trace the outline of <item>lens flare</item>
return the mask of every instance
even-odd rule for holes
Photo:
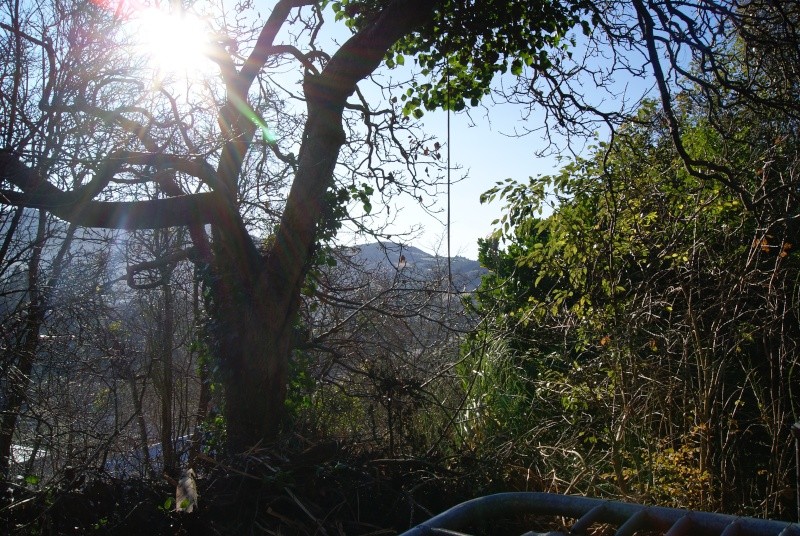
[[[162,76],[173,74],[185,74],[190,77],[196,77],[210,71],[213,65],[208,56],[209,44],[209,30],[202,20],[185,12],[175,13],[153,8],[147,8],[138,12],[130,21],[134,26],[134,35],[141,48],[142,53],[148,58],[153,68]]]

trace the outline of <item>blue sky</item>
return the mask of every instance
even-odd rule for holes
[[[477,239],[488,236],[493,229],[490,223],[501,215],[501,202],[481,206],[479,200],[480,194],[492,187],[496,182],[510,177],[517,180],[526,180],[530,176],[551,173],[557,169],[555,158],[536,158],[536,150],[544,147],[544,142],[537,133],[522,137],[508,136],[519,126],[521,107],[510,105],[492,105],[487,108],[479,107],[467,113],[451,114],[450,142],[452,166],[451,178],[455,181],[466,175],[465,179],[451,186],[451,254],[477,259]],[[436,201],[439,213],[432,217],[408,197],[394,199],[392,203],[392,214],[399,210],[398,224],[391,228],[391,233],[406,233],[415,225],[421,229],[413,238],[405,238],[398,240],[431,253],[447,255],[446,195],[441,194]],[[447,139],[446,112],[425,112],[421,122],[424,133],[434,137],[444,145]],[[326,24],[319,38],[324,44],[328,39],[341,43],[351,35],[341,22],[335,22],[333,12],[327,11]],[[408,62],[405,67],[389,70],[384,65],[378,69],[379,77],[387,76],[395,81],[412,75],[412,62]],[[370,99],[373,106],[380,105],[380,95],[368,81],[359,84],[361,89]],[[347,242],[346,235],[339,238]],[[357,237],[356,242],[365,240]]]
[[[497,201],[484,206],[479,202],[480,195],[499,181],[508,178],[524,181],[530,176],[553,173],[558,167],[555,157],[539,158],[534,153],[546,145],[537,133],[521,137],[510,136],[519,121],[519,108],[508,105],[473,110],[470,116],[463,114],[451,114],[450,138],[453,180],[467,177],[451,186],[451,212],[450,216],[451,254],[464,256],[473,259],[477,258],[477,240],[490,234],[493,229],[491,222],[500,216],[502,203]],[[403,225],[418,223],[423,227],[423,232],[411,245],[432,253],[446,254],[446,213],[442,212],[435,218],[427,214],[418,206],[408,203],[403,208]],[[428,113],[422,119],[426,132],[446,141],[446,114],[442,112]],[[444,194],[436,201],[443,212],[446,208],[447,200]]]
[[[435,202],[439,212],[434,216],[430,215],[409,197],[392,200],[392,215],[401,210],[396,226],[388,231],[395,235],[405,233],[417,227],[420,231],[413,236],[402,241],[432,253],[447,255],[448,218],[451,244],[450,253],[474,259],[477,255],[477,241],[493,231],[492,221],[501,215],[502,201],[483,206],[479,201],[480,195],[499,181],[509,178],[522,182],[531,176],[553,174],[560,165],[554,156],[544,157],[536,155],[546,147],[546,142],[538,132],[520,137],[512,135],[515,131],[535,129],[542,126],[542,114],[534,114],[526,120],[523,128],[522,107],[508,104],[488,104],[465,113],[451,114],[450,145],[453,184],[451,190],[449,219],[446,212],[447,197],[442,193]],[[331,41],[341,43],[351,35],[329,10],[326,14],[326,23],[319,37],[324,49],[334,51],[339,47]],[[432,136],[443,144],[447,143],[445,112],[427,112],[422,119],[422,128],[425,134]],[[413,76],[413,61],[408,61],[405,68],[389,71],[384,67],[379,68],[379,76],[387,76],[396,82],[400,78]],[[366,81],[360,85],[374,106],[380,106],[381,93],[367,88],[371,84]],[[274,1],[262,0],[258,5],[266,15],[273,7]],[[591,98],[604,98],[600,91],[593,93],[592,81],[584,87]],[[603,55],[588,54],[587,58],[592,61],[608,61]],[[290,84],[297,81],[299,71],[290,71],[287,75]],[[280,35],[278,41],[292,42],[292,36]],[[576,49],[576,58],[582,56],[580,37]],[[636,81],[640,94],[647,82]],[[628,87],[630,80],[619,80],[620,87]],[[282,31],[287,33],[294,29],[287,24]],[[616,96],[611,95],[610,102],[613,108]],[[343,242],[348,243],[348,236],[340,236]],[[579,152],[582,147],[571,147]],[[185,58],[185,54],[179,54],[178,58]]]
[[[493,104],[489,102],[465,113],[451,114],[450,142],[453,180],[466,176],[463,180],[452,185],[450,208],[450,254],[477,259],[478,239],[488,236],[494,229],[492,222],[501,216],[503,202],[496,200],[487,206],[480,203],[480,195],[498,182],[510,178],[517,181],[525,181],[532,176],[555,174],[565,163],[556,157],[551,149],[560,149],[567,158],[574,152],[586,157],[587,147],[596,143],[595,139],[573,138],[571,146],[554,134],[553,145],[548,152],[548,142],[539,130],[545,122],[544,113],[536,110],[523,120],[524,106],[512,104]],[[593,76],[587,75],[574,79],[572,88],[566,90],[582,92],[584,99],[605,111],[618,111],[622,107],[632,110],[644,95],[652,95],[654,89],[652,80],[648,78],[635,78],[623,69],[616,70],[601,51],[588,48],[582,36],[576,36],[577,46],[572,49],[578,62],[584,61],[611,76],[603,81],[605,88],[597,88]],[[421,226],[421,232],[407,243],[431,253],[447,255],[446,195],[442,194],[436,202],[441,212],[434,217],[428,214],[418,205],[406,199],[401,208],[403,217],[398,220],[402,223],[394,232],[405,232],[412,225]],[[421,121],[424,132],[446,143],[446,112],[425,112]],[[495,79],[493,87],[514,86],[511,75],[503,75],[510,78]],[[630,50],[627,59],[633,65],[645,61]],[[603,126],[598,135],[601,140],[607,139],[609,130]],[[513,134],[525,131],[535,131],[522,137]],[[386,67],[381,67],[377,74],[387,74]],[[410,74],[411,69],[407,61],[406,69]],[[613,76],[607,69],[615,69]],[[542,151],[550,155],[541,156]]]
[[[509,178],[524,182],[531,176],[552,174],[561,166],[554,156],[542,157],[536,155],[547,146],[539,132],[520,137],[509,135],[516,131],[535,129],[542,126],[542,114],[533,113],[522,128],[522,107],[508,104],[488,104],[470,111],[470,116],[463,113],[451,115],[451,141],[452,179],[467,177],[451,186],[450,221],[451,254],[477,259],[477,241],[492,232],[492,221],[501,215],[502,201],[482,206],[479,201],[480,195],[499,181]],[[429,215],[409,197],[391,201],[392,215],[399,213],[398,224],[389,230],[392,234],[405,233],[415,226],[421,230],[413,237],[399,240],[431,253],[447,254],[446,195],[442,194],[436,201],[440,212],[435,216]],[[615,108],[622,100],[623,93],[634,100],[649,90],[648,81],[622,76],[608,83],[614,88],[611,93],[595,90],[593,77],[576,81],[577,91],[584,91],[586,99],[604,101],[603,108]],[[336,22],[330,7],[325,16],[326,22],[319,37],[323,50],[334,51],[351,35],[341,22]],[[446,113],[428,111],[422,119],[423,131],[444,144],[446,140]],[[608,56],[584,46],[586,41],[578,31],[576,35],[575,61],[599,65],[601,71],[607,66]],[[381,66],[376,73],[379,78],[386,77],[395,82],[413,77],[413,61],[407,61],[404,67],[391,70]],[[367,80],[358,85],[374,106],[380,106],[381,95]],[[344,231],[339,237],[343,243],[365,241],[363,237],[352,239]],[[571,150],[581,153],[583,148],[572,146]],[[272,2],[265,1],[266,6],[271,7]]]

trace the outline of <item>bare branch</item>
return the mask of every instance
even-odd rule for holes
[[[130,288],[137,289],[153,289],[169,282],[169,270],[161,270],[176,264],[181,261],[193,258],[197,252],[196,248],[191,247],[186,249],[180,250],[160,258],[131,265],[126,268],[126,274],[124,278]],[[137,282],[136,277],[143,272],[147,272],[153,270],[159,270],[159,276],[156,280],[146,283]]]

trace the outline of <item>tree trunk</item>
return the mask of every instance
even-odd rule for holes
[[[7,480],[11,459],[13,438],[20,412],[27,395],[39,340],[39,336],[44,317],[44,302],[40,289],[39,273],[42,253],[45,244],[46,214],[40,211],[35,245],[28,266],[28,300],[27,315],[20,341],[16,366],[12,364],[9,373],[9,386],[0,424],[0,472]]]
[[[140,445],[145,473],[150,476],[153,476],[153,469],[150,458],[148,444],[149,442],[146,423],[144,416],[142,401],[144,394],[145,388],[144,384],[140,394],[136,384],[136,377],[132,370],[126,377],[130,390],[139,433]]]
[[[167,283],[162,285],[163,299],[163,320],[160,345],[161,383],[161,445],[163,460],[163,471],[173,478],[177,478],[179,474],[173,440],[173,431],[174,427],[173,418],[174,383],[173,378],[173,360],[174,310],[172,289],[169,283],[169,275],[161,274]]]
[[[0,422],[0,474],[7,477],[11,459],[11,449],[19,415],[27,396],[39,343],[39,336],[44,322],[49,294],[56,286],[67,264],[66,255],[71,246],[77,226],[73,224],[69,226],[58,252],[53,261],[50,277],[43,283],[40,278],[41,257],[47,238],[47,214],[40,210],[39,215],[36,239],[28,266],[28,305],[27,316],[22,333],[19,339],[17,366],[11,365],[8,391]]]
[[[231,326],[229,333],[235,336],[229,338],[225,352],[226,360],[223,382],[225,389],[225,413],[228,437],[228,448],[236,454],[274,440],[279,432],[284,415],[284,402],[286,394],[290,337],[281,338],[272,325],[267,324],[264,320],[272,316],[261,300],[253,300],[257,302],[241,306],[238,316],[228,317],[239,325]]]
[[[230,256],[221,258],[241,261],[234,269],[230,262],[218,263],[219,275],[212,284],[211,327],[216,347],[212,349],[219,359],[222,383],[225,391],[224,414],[227,426],[228,448],[231,453],[240,453],[260,444],[271,441],[277,436],[283,416],[283,405],[286,393],[289,354],[291,350],[291,331],[284,330],[285,325],[291,326],[291,318],[296,310],[268,299],[266,266],[260,258],[248,265],[239,258]],[[223,244],[230,244],[232,240],[224,240]]]
[[[198,350],[189,350],[194,354],[197,359],[197,366],[199,378],[199,396],[197,402],[197,408],[195,416],[195,422],[190,445],[188,465],[193,468],[195,467],[195,461],[200,451],[200,447],[203,437],[203,426],[208,417],[209,406],[212,400],[211,385],[212,379],[210,375],[207,356],[205,349]],[[200,280],[196,271],[195,273],[192,298],[193,308],[193,317],[196,321],[201,317]]]
[[[288,377],[288,362],[292,348],[294,320],[300,303],[300,292],[315,246],[317,225],[323,216],[324,195],[331,183],[339,150],[345,139],[341,124],[345,96],[337,103],[319,98],[309,103],[309,116],[300,155],[300,165],[273,247],[264,258],[256,252],[254,244],[242,225],[218,226],[214,228],[214,243],[217,275],[212,289],[215,303],[212,310],[225,390],[225,414],[228,432],[228,446],[235,453],[276,439],[283,419]]]
[[[341,146],[346,140],[342,124],[342,114],[348,98],[355,92],[356,84],[375,70],[396,41],[430,19],[437,2],[421,0],[391,2],[373,23],[349,39],[331,59],[319,75],[308,74],[304,82],[304,91],[308,105],[308,114],[299,154],[298,167],[273,245],[264,258],[258,253],[235,208],[231,205],[232,219],[223,218],[212,228],[216,278],[212,287],[215,304],[212,311],[226,396],[225,405],[229,449],[238,453],[277,437],[283,419],[288,377],[288,362],[292,348],[294,320],[299,306],[301,287],[309,268],[317,238],[317,229],[325,214],[325,193],[333,182],[333,174]],[[237,154],[244,154],[244,146],[222,158],[220,173],[224,177],[226,169],[240,169],[240,162],[233,161]]]

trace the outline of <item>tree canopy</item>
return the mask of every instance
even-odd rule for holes
[[[5,206],[40,209],[74,225],[134,230],[188,226],[191,244],[162,258],[129,268],[134,273],[183,257],[203,268],[213,354],[218,356],[226,397],[225,413],[231,450],[240,451],[276,436],[280,428],[301,292],[323,241],[332,238],[343,220],[367,230],[378,198],[409,193],[414,199],[437,182],[419,167],[442,165],[417,121],[429,109],[462,110],[498,101],[518,104],[525,114],[544,109],[546,121],[521,128],[566,136],[567,142],[603,126],[614,132],[640,101],[626,91],[620,77],[652,77],[668,139],[685,171],[704,188],[720,184],[751,210],[766,204],[778,211],[778,199],[795,190],[793,172],[765,164],[761,182],[731,156],[754,150],[749,137],[736,130],[732,116],[768,117],[792,133],[797,114],[796,43],[797,4],[772,2],[578,1],[341,1],[279,0],[264,17],[246,3],[229,6],[199,3],[161,7],[201,16],[209,26],[208,56],[216,63],[215,75],[196,80],[154,76],[146,58],[134,53],[136,36],[124,25],[137,11],[126,3],[8,2],[0,25],[7,62],[2,71],[3,148],[0,152],[0,199]],[[708,151],[704,143],[694,143],[681,108],[691,108],[710,134],[726,139],[725,151]],[[385,67],[409,73],[407,83],[385,82],[374,76]],[[348,33],[341,44],[323,39],[321,29],[342,23]],[[783,141],[764,137],[758,151],[779,154]],[[346,208],[351,201],[360,203],[367,217],[353,217]],[[368,79],[378,85],[375,98],[359,89]],[[563,254],[592,258],[575,244]]]

